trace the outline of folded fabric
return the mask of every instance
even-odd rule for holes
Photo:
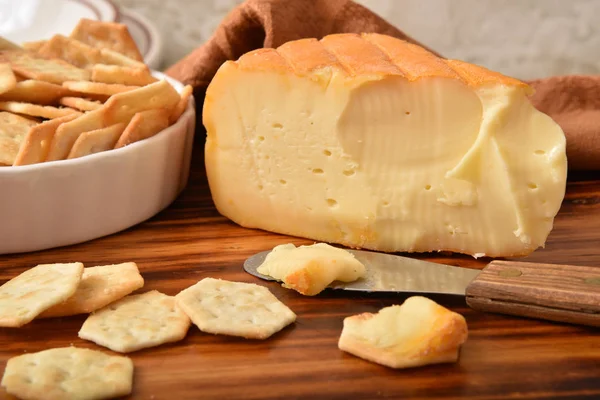
[[[417,44],[438,55],[442,56],[422,43],[416,41],[366,8],[350,0],[247,0],[232,11],[223,21],[210,39],[174,65],[167,69],[166,73],[176,79],[193,86],[198,109],[201,110],[206,88],[221,64],[227,60],[235,60],[248,51],[260,48],[275,48],[286,42],[303,38],[321,38],[327,34],[373,32],[389,35]],[[564,130],[567,140],[567,154],[570,171],[600,170],[600,75],[590,76],[572,75],[546,78],[527,82],[536,90],[531,99],[534,106],[554,119]]]

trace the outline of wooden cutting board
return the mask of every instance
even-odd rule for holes
[[[431,296],[435,301],[465,315],[471,333],[456,364],[438,365],[406,370],[393,370],[359,359],[336,349],[344,317],[363,312],[375,312],[383,307],[401,303],[408,295],[380,295],[329,290],[315,297],[304,297],[275,283],[260,281],[242,271],[242,263],[249,256],[282,243],[307,244],[311,241],[242,228],[219,216],[212,203],[203,171],[202,149],[198,147],[188,188],[174,204],[154,218],[127,231],[80,245],[29,254],[0,256],[0,283],[39,263],[80,261],[89,266],[127,261],[136,261],[147,283],[141,291],[156,289],[172,296],[206,276],[264,284],[298,315],[297,322],[264,342],[204,334],[193,326],[182,342],[132,353],[135,369],[133,399],[191,399],[324,398],[328,399],[373,398],[497,399],[502,398],[600,398],[600,329],[589,328],[483,313],[468,309],[463,297]],[[538,250],[525,260],[600,267],[600,174],[589,173],[584,181],[570,182],[565,200],[545,249]],[[20,329],[0,329],[0,373],[9,357],[55,347],[72,345],[109,351],[76,337],[85,316],[36,321]],[[429,255],[428,260],[479,268],[488,260],[475,260],[463,256]],[[0,398],[9,398],[1,389]]]

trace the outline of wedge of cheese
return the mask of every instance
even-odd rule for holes
[[[338,343],[338,348],[363,359],[393,368],[407,368],[442,363],[452,363],[458,360],[461,346],[465,343],[468,337],[468,329],[465,317],[446,308],[425,297],[414,296],[407,299],[403,304],[382,308],[377,314],[365,313],[345,318],[342,331]]]
[[[238,60],[224,63],[208,87],[202,118],[207,131],[205,161],[212,196],[219,212],[240,225],[354,247],[391,252],[451,251],[479,256],[523,256],[544,245],[565,193],[567,164],[564,132],[551,118],[535,109],[527,98],[533,91],[525,83],[465,62],[442,59],[417,46],[387,36],[375,34],[337,34],[318,40],[308,39],[289,42],[276,49],[262,49],[245,54]]]
[[[257,272],[274,278],[283,282],[284,287],[295,290],[304,295],[312,296],[321,292],[334,281],[347,282],[352,282],[364,276],[366,272],[365,267],[354,255],[346,250],[334,247],[324,243],[319,243],[297,247],[291,243],[276,246],[267,256],[262,264],[257,268]]]

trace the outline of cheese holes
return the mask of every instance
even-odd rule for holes
[[[534,154],[539,155],[544,155],[546,152],[543,150],[536,150],[535,149]]]
[[[343,173],[345,176],[351,176],[355,174],[355,171],[352,169],[347,169],[349,170],[344,170]]]
[[[428,191],[431,189],[431,185],[427,184],[429,185],[425,185],[424,189]]]
[[[538,188],[537,184],[536,184],[532,182],[528,183],[528,188],[532,190],[534,190],[538,189]]]
[[[325,200],[330,208],[334,208],[338,206],[338,202],[335,199],[329,198]]]
[[[324,150],[323,153],[325,156],[330,156],[332,155],[331,151],[327,150]]]
[[[258,136],[257,139],[262,142],[263,141],[265,140],[265,137],[263,136]]]
[[[314,168],[316,169],[312,169],[313,174],[322,174],[324,173],[323,169],[319,168]]]
[[[384,201],[386,200],[382,201],[382,206],[387,207],[390,205],[389,201]]]
[[[273,123],[272,126],[274,129],[282,129],[283,127],[283,125],[279,123]]]
[[[410,111],[406,111],[405,114],[406,116],[407,114],[407,116],[411,114]]]
[[[283,179],[280,179],[279,181],[282,185],[286,185],[287,183],[287,181]]]

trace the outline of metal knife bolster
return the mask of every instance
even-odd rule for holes
[[[360,261],[364,264],[366,271],[366,276],[356,281],[347,283],[335,281],[328,288],[358,291],[375,292],[399,292],[451,294],[464,296],[466,288],[477,276],[482,271],[471,269],[451,266],[405,257],[389,254],[358,250],[348,250]],[[264,251],[247,259],[244,264],[244,269],[249,273],[259,278],[267,280],[276,280],[271,277],[263,275],[257,272],[257,268],[262,264],[270,251]]]

